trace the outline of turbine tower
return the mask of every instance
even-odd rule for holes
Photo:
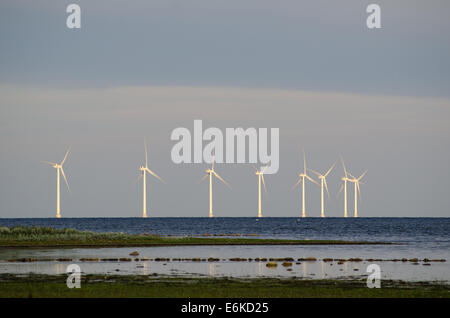
[[[206,169],[206,175],[199,180],[199,184],[200,183],[208,177],[209,177],[209,218],[213,217],[213,204],[212,185],[212,181],[213,175],[226,185],[228,187],[231,189],[231,186],[221,177],[215,172],[214,167],[214,163],[215,159],[213,154],[212,159],[212,165],[211,169]]]
[[[348,182],[353,182],[354,184],[354,217],[358,217],[358,194],[361,195],[360,190],[360,181],[364,176],[367,172],[367,170],[358,178],[355,177],[349,173],[349,175],[353,178],[348,180],[350,181]]]
[[[303,154],[304,168],[303,173],[301,173],[299,174],[299,178],[297,182],[292,188],[295,188],[301,181],[302,183],[302,217],[306,217],[305,204],[305,179],[307,179],[312,182],[318,185],[319,185],[316,181],[309,176],[307,174],[306,162],[306,158],[304,150],[303,149]]]
[[[348,217],[347,208],[347,182],[351,180],[348,178],[348,174],[345,166],[343,158],[341,156],[341,161],[344,171],[344,177],[343,177],[340,179],[344,182],[343,183],[338,193],[339,195],[343,188],[344,190],[344,217]]]
[[[63,177],[69,192],[70,192],[70,188],[67,181],[63,168],[63,164],[64,164],[67,158],[70,151],[70,146],[63,159],[60,164],[59,164],[52,162],[47,161],[43,161],[43,163],[46,163],[52,166],[57,170],[57,192],[56,213],[56,218],[61,218],[60,203],[60,175],[62,174]]]
[[[328,175],[333,169],[336,163],[335,161],[333,164],[325,174],[323,174],[323,175],[311,169],[308,169],[311,171],[316,174],[321,182],[321,217],[325,217],[324,210],[324,186],[325,188],[329,198],[330,197],[327,185],[326,178]]]
[[[258,169],[253,165],[250,165],[255,169],[255,173],[258,177],[258,218],[261,218],[262,216],[262,202],[261,183],[261,181],[264,187],[264,190],[267,194],[267,191],[264,179],[264,172],[267,168],[268,166],[265,167],[262,171]]]
[[[148,167],[148,155],[147,146],[146,142],[144,142],[145,152],[145,166],[140,166],[139,170],[143,173],[138,177],[137,182],[141,178],[143,178],[143,196],[142,213],[142,217],[145,218],[147,217],[147,191],[146,174],[148,173],[164,183],[164,180],[151,170]]]

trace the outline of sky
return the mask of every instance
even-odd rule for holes
[[[194,119],[202,119],[204,128],[280,128],[280,168],[277,174],[266,176],[268,192],[263,195],[263,216],[295,217],[300,215],[300,188],[292,189],[302,168],[301,149],[305,149],[308,168],[324,172],[342,155],[349,171],[356,177],[368,170],[361,186],[360,217],[450,216],[450,40],[449,1],[380,1],[382,29],[370,30],[366,27],[366,6],[374,1],[203,0],[111,1],[6,1],[0,7],[0,217],[55,217],[56,170],[40,161],[61,161],[69,145],[73,147],[64,167],[72,193],[62,186],[62,217],[137,217],[141,215],[142,185],[136,180],[144,160],[144,137],[148,143],[150,168],[164,178],[166,185],[151,177],[148,186],[148,215],[164,217],[208,215],[208,183],[197,184],[208,164],[173,164],[170,154],[175,142],[170,140],[171,131],[184,126],[192,132]],[[216,171],[231,184],[232,190],[214,181],[214,215],[219,216],[257,216],[257,177],[250,166],[243,164],[216,164]],[[328,178],[330,198],[326,198],[326,216],[343,216],[343,195],[338,195],[343,169],[339,163]],[[307,182],[307,216],[320,216],[320,187]],[[66,6],[73,2],[81,6],[81,30],[66,28]],[[349,188],[349,213],[353,214],[353,188]]]

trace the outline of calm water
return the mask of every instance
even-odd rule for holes
[[[267,268],[264,263],[246,262],[230,262],[229,258],[235,257],[250,258],[291,257],[296,258],[315,257],[319,260],[325,258],[349,258],[353,257],[391,259],[395,258],[446,259],[446,263],[434,263],[430,266],[418,265],[389,262],[380,262],[384,278],[411,280],[437,280],[450,282],[450,218],[324,218],[263,218],[258,221],[254,218],[118,218],[71,218],[51,219],[0,219],[0,226],[28,225],[46,226],[103,232],[148,233],[183,236],[189,235],[201,236],[205,233],[214,234],[257,234],[261,238],[324,239],[383,241],[402,243],[398,245],[357,246],[224,246],[117,248],[85,249],[0,249],[0,272],[29,273],[64,273],[67,264],[52,262],[20,263],[8,263],[8,259],[25,257],[44,258],[71,258],[75,260],[85,257],[114,258],[127,257],[130,252],[136,250],[145,258],[205,258],[212,257],[222,259],[217,263],[134,261],[129,263],[115,262],[79,263],[85,273],[125,274],[148,274],[230,276],[239,277],[272,276],[319,278],[364,276],[368,262],[339,264],[321,262],[294,264],[291,271],[279,265],[276,269]]]
[[[148,233],[164,235],[178,235],[182,236],[193,235],[232,233],[238,233],[245,234],[254,233],[266,238],[319,239],[337,239],[405,242],[416,242],[448,245],[450,241],[450,218],[333,218],[263,218],[258,221],[254,218],[149,218],[145,219],[139,218],[27,218],[8,219],[3,218],[0,222],[0,226],[12,226],[17,225],[34,226],[48,226],[58,228],[71,228],[101,232]]]

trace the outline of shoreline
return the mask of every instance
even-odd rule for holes
[[[283,245],[287,246],[292,245],[303,246],[312,245],[402,245],[397,243],[387,242],[354,241],[350,241],[304,240],[251,239],[209,239],[197,238],[198,241],[192,242],[187,241],[183,242],[168,242],[121,242],[113,241],[86,243],[82,241],[68,242],[18,242],[10,243],[0,242],[0,248],[6,248],[10,249],[19,248],[23,249],[34,248],[92,248],[137,247],[159,247],[182,246],[270,246]],[[190,238],[183,238],[180,240],[190,240]]]

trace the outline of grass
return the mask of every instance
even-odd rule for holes
[[[14,227],[0,227],[0,247],[88,247],[153,246],[202,245],[329,245],[355,245],[378,244],[391,244],[384,242],[340,241],[338,240],[294,240],[272,239],[244,238],[234,238],[224,237],[216,238],[194,237],[173,237],[143,234],[105,233],[100,233],[88,231],[81,231],[74,229],[58,229],[47,227],[31,227],[18,226]]]
[[[0,297],[36,297],[40,298],[51,297],[151,297],[174,298],[185,298],[190,297],[203,298],[207,297],[236,298],[244,297],[249,298],[265,297],[269,298],[338,297],[362,297],[366,298],[381,297],[405,297],[409,298],[438,297],[448,298],[450,294],[450,286],[436,283],[416,283],[396,281],[383,281],[381,289],[370,289],[365,286],[365,280],[344,281],[338,280],[310,280],[267,278],[242,279],[220,278],[185,278],[142,276],[112,276],[88,275],[83,277],[80,289],[69,289],[66,285],[66,275],[53,276],[43,275],[16,276],[3,273],[0,277]]]

